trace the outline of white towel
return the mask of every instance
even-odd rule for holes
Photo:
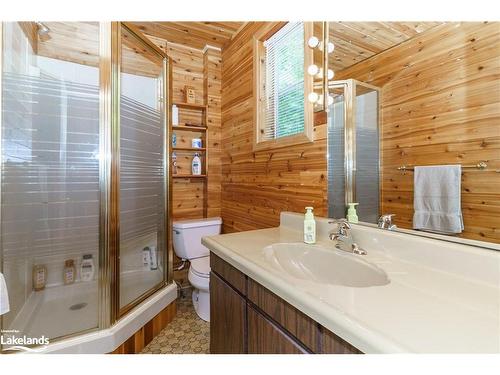
[[[10,310],[8,294],[5,279],[2,273],[0,273],[0,315],[2,315],[6,313]]]
[[[461,208],[461,165],[443,165],[441,166],[436,166],[414,167],[414,205],[413,228],[416,229],[448,234],[460,233],[464,230]]]

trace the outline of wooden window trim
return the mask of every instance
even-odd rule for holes
[[[264,68],[261,57],[265,52],[264,41],[266,40],[284,26],[288,22],[280,22],[267,25],[254,35],[253,40],[253,91],[254,109],[253,113],[254,133],[253,150],[266,150],[300,144],[313,142],[313,135],[314,109],[313,104],[309,102],[307,98],[308,94],[313,91],[313,77],[306,73],[309,65],[313,64],[313,53],[312,49],[307,47],[307,41],[313,34],[313,22],[304,22],[304,131],[300,133],[271,140],[262,140],[261,126],[264,124],[265,112],[265,106],[261,105],[265,99],[265,94],[262,81],[264,77],[262,72]]]

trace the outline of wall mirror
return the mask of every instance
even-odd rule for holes
[[[500,243],[500,93],[499,75],[500,35],[498,23],[478,22],[455,23],[419,22],[329,22],[328,35],[335,48],[328,56],[328,66],[336,75],[329,81],[328,132],[328,213],[330,217],[346,217],[346,203],[357,202],[359,221],[376,224],[381,214],[394,214],[393,221],[399,229],[418,229],[420,233],[437,233],[469,239]]]

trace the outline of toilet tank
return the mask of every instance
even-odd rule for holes
[[[199,219],[176,221],[173,222],[173,244],[174,250],[177,256],[183,259],[190,259],[197,258],[209,255],[209,250],[201,244],[201,237],[220,234],[222,219],[219,217],[214,217],[212,218]]]

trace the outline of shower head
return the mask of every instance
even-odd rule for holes
[[[46,35],[50,32],[50,29],[43,23],[38,21],[34,23],[38,26],[38,28],[37,32],[39,36]]]

